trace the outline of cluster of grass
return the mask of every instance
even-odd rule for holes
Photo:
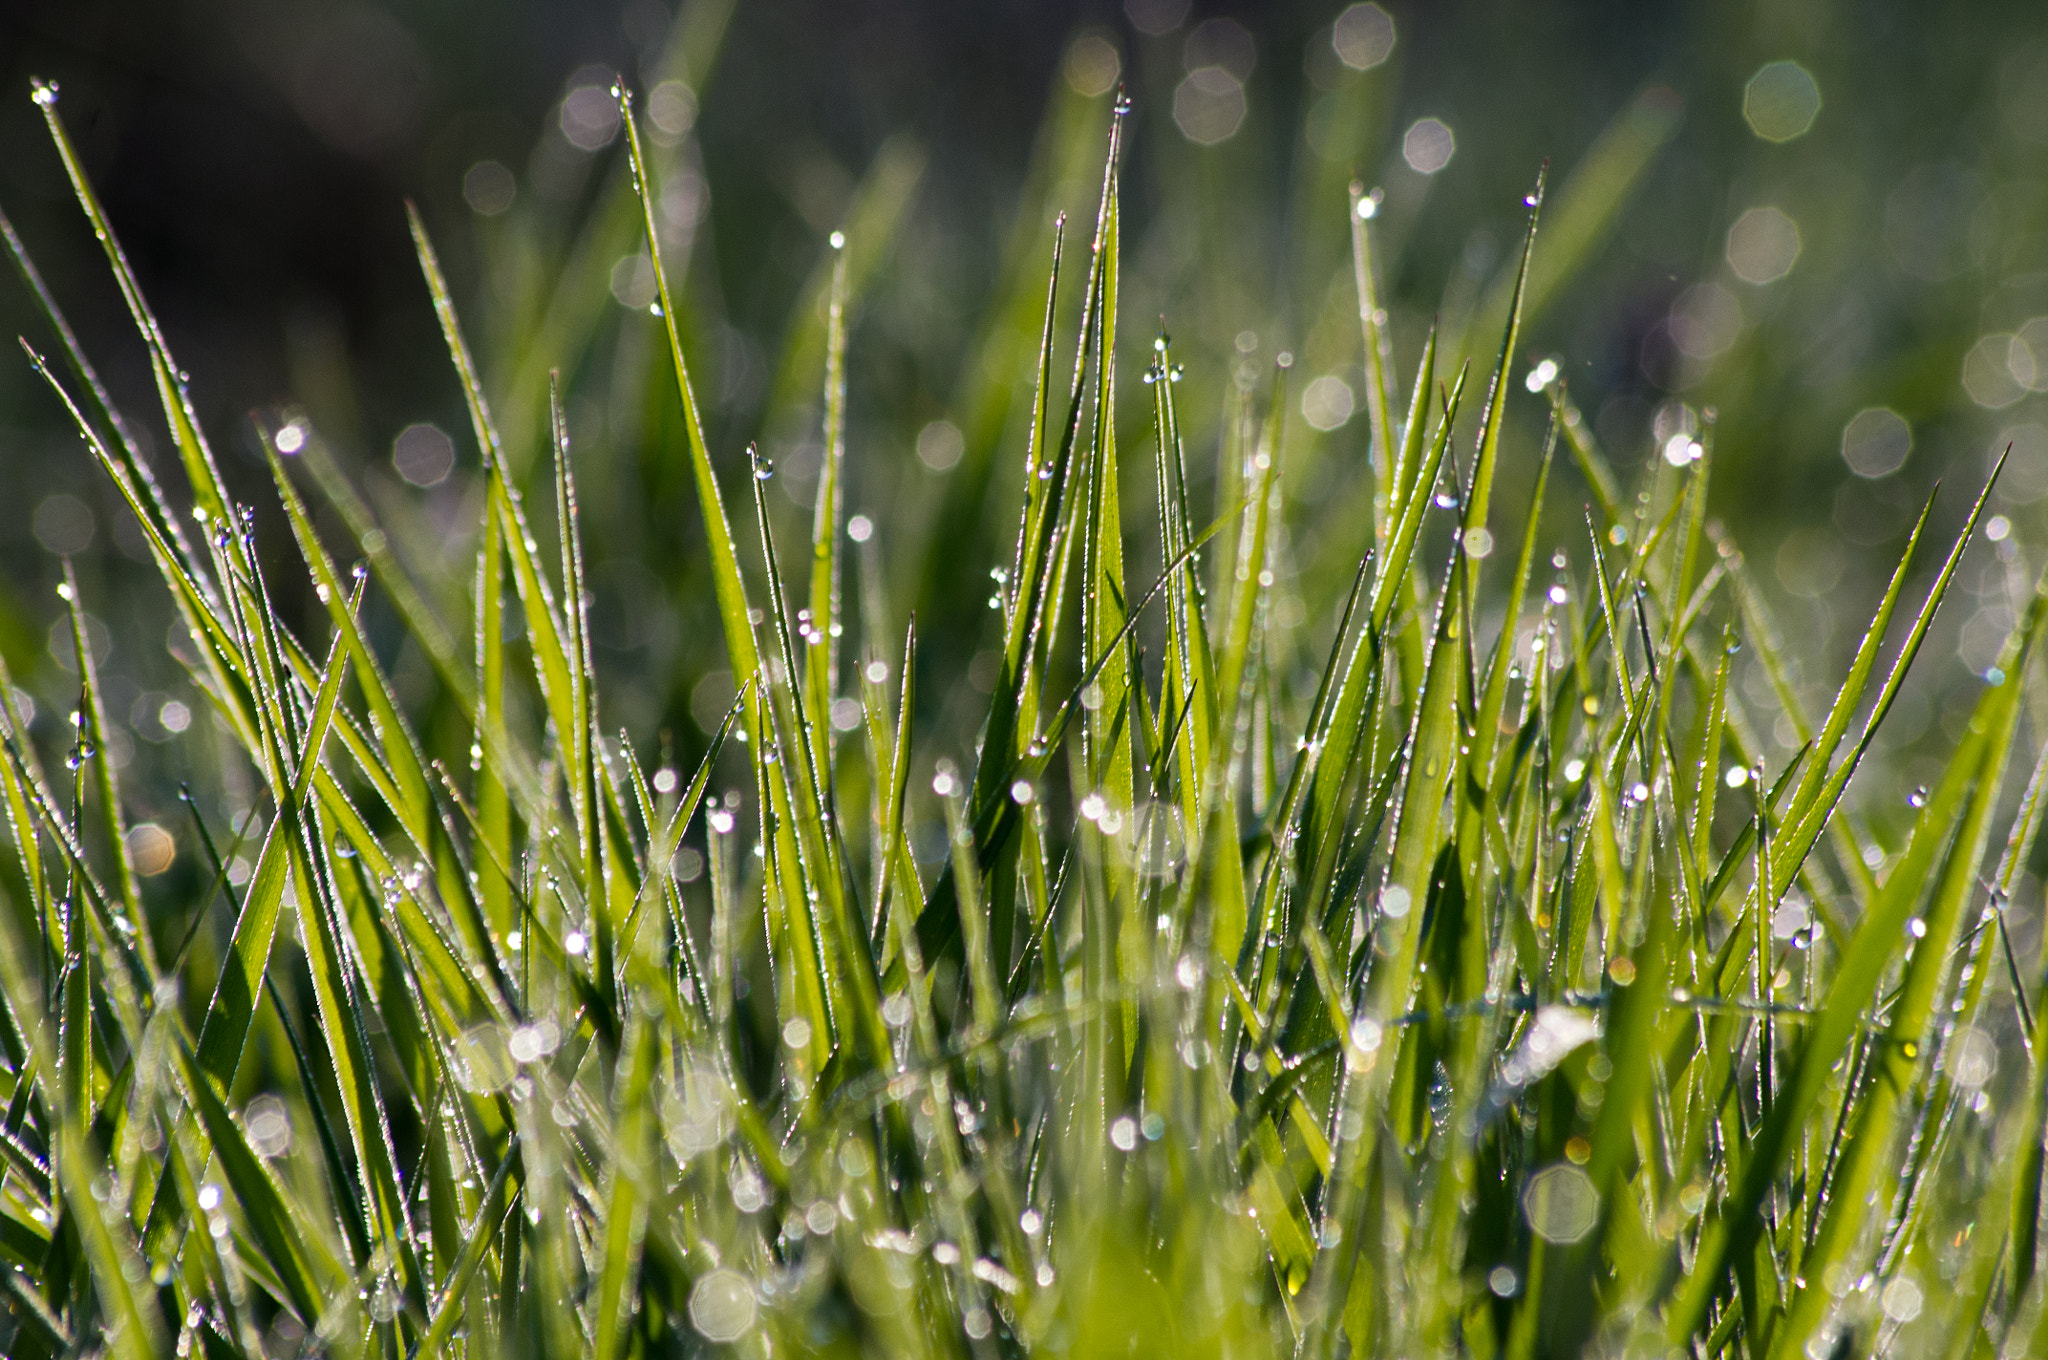
[[[2048,596],[2027,607],[1955,747],[1899,837],[1865,826],[1850,785],[1950,583],[1984,500],[1951,546],[1914,533],[1829,707],[1809,717],[1740,552],[1707,518],[1712,432],[1622,483],[1548,365],[1525,375],[1552,413],[1540,447],[1502,441],[1544,196],[1539,182],[1490,369],[1395,352],[1378,294],[1372,197],[1349,197],[1372,480],[1310,693],[1286,685],[1271,609],[1288,503],[1286,363],[1228,395],[1218,476],[1190,478],[1174,349],[1161,333],[1141,374],[1118,366],[1122,107],[1114,112],[1085,264],[1070,240],[1046,270],[1028,438],[997,466],[1023,493],[984,614],[996,663],[974,752],[918,749],[916,687],[979,693],[920,661],[916,628],[890,627],[888,541],[845,524],[848,253],[837,253],[822,308],[823,450],[808,548],[776,539],[768,463],[706,442],[631,100],[620,98],[637,229],[649,242],[685,463],[702,512],[722,658],[740,692],[693,768],[603,722],[569,422],[552,390],[517,436],[499,429],[424,225],[413,234],[481,455],[481,521],[462,583],[412,581],[354,498],[295,422],[264,431],[289,544],[265,544],[221,474],[172,356],[43,90],[36,97],[151,357],[177,476],[153,468],[10,230],[9,243],[57,338],[45,376],[141,531],[187,639],[180,654],[243,793],[234,825],[185,800],[204,873],[178,893],[139,875],[78,586],[67,583],[78,687],[72,724],[31,726],[4,678],[0,1249],[11,1355],[1217,1355],[1811,1355],[2039,1353],[2048,1343],[2036,1280],[2047,1013],[2003,926],[2042,804],[2013,758]],[[375,594],[431,667],[469,759],[439,759],[364,620]],[[1574,553],[1545,552],[1537,531],[1554,463],[1569,462],[1592,496]],[[1782,712],[1749,713],[1729,675],[1748,646],[1778,683]],[[556,533],[536,534],[507,439],[547,450],[535,476]],[[1987,1037],[2002,1007],[2027,1045],[2000,1065]],[[1521,505],[1494,494],[1505,458],[1534,469]],[[1758,726],[1784,720],[1802,744],[1778,766]],[[947,852],[921,865],[912,830],[938,819]],[[466,643],[432,601],[466,598]]]

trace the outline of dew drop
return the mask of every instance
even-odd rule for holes
[[[42,109],[51,109],[56,105],[59,95],[59,87],[56,81],[35,80],[32,84],[32,99]]]
[[[773,478],[774,472],[772,462],[763,458],[757,462],[754,472],[755,480],[764,482]]]
[[[1924,807],[1928,800],[1928,791],[1925,785],[1916,787],[1907,797],[1908,805],[1916,809]]]

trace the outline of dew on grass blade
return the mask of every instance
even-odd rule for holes
[[[1549,1165],[1531,1176],[1522,1194],[1522,1209],[1531,1230],[1545,1241],[1557,1245],[1569,1245],[1579,1241],[1592,1231],[1598,1216],[1599,1196],[1589,1176],[1577,1166],[1568,1162]]]
[[[711,1270],[699,1278],[689,1294],[688,1310],[692,1324],[705,1338],[716,1343],[737,1342],[754,1324],[757,1306],[754,1287],[746,1277],[728,1267]]]

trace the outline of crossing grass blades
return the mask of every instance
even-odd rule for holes
[[[660,252],[654,274],[730,671],[746,683],[695,771],[646,767],[649,733],[607,733],[593,663],[575,470],[558,393],[538,485],[515,486],[451,295],[419,217],[412,229],[484,470],[471,641],[458,648],[391,562],[322,536],[295,464],[268,450],[295,557],[325,617],[295,633],[186,396],[185,383],[42,87],[36,98],[149,354],[176,458],[151,467],[10,228],[7,240],[55,339],[29,356],[135,521],[191,645],[185,662],[260,792],[250,825],[180,829],[213,870],[199,898],[167,901],[138,876],[78,587],[66,586],[79,677],[75,743],[36,742],[6,685],[0,1251],[13,1356],[1193,1355],[1982,1355],[2048,1351],[2038,1266],[2044,1078],[2040,967],[2015,960],[2002,920],[2040,817],[2044,763],[2018,745],[2048,598],[2029,603],[1903,839],[1863,827],[1854,780],[1983,510],[1945,550],[1917,527],[1827,711],[1748,712],[1730,676],[1744,646],[1781,675],[1764,603],[1706,512],[1712,438],[1625,491],[1560,384],[1538,373],[1551,421],[1540,450],[1501,439],[1543,189],[1532,195],[1514,302],[1489,372],[1393,352],[1376,295],[1371,215],[1352,197],[1375,517],[1356,526],[1358,567],[1311,704],[1295,713],[1269,679],[1269,583],[1283,516],[1285,370],[1246,397],[1214,504],[1193,503],[1180,434],[1180,371],[1162,334],[1139,384],[1119,386],[1119,108],[1084,266],[1052,256],[1028,444],[1008,456],[1024,505],[988,625],[1001,659],[977,753],[915,748],[918,639],[843,616],[844,255],[828,316],[825,458],[809,549],[774,542],[761,478],[704,439]],[[431,758],[361,619],[381,590],[435,664],[473,742],[468,769]],[[1955,1058],[2002,1007],[2026,1036],[1988,1106]],[[1580,541],[1555,556],[1536,528],[1560,455],[1592,491]],[[1496,503],[1504,458],[1537,467],[1529,504]],[[921,867],[908,829],[943,818],[949,854]],[[557,542],[538,542],[522,492],[552,498]],[[636,189],[650,178],[629,99],[620,101]],[[1148,441],[1117,447],[1134,392],[1150,413]],[[1137,580],[1125,552],[1155,536],[1162,576]],[[1774,767],[1762,732],[1789,721],[1801,745]],[[674,871],[683,840],[705,846],[707,882]],[[1079,333],[1055,334],[1060,301],[1080,289]],[[282,1153],[251,1112],[298,1131]],[[829,710],[851,695],[860,720],[842,735]]]

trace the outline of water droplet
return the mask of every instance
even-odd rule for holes
[[[1134,104],[1128,94],[1120,91],[1113,105],[1113,111],[1119,117],[1127,116],[1132,110]]]
[[[755,466],[754,473],[756,480],[765,482],[773,477],[774,471],[772,461],[765,459],[758,459]]]
[[[846,244],[846,238],[843,231],[835,230],[830,234],[829,243],[834,250],[844,249]]]
[[[1535,208],[1538,203],[1538,198],[1535,194],[1524,195],[1523,202],[1526,207]]]
[[[32,99],[40,107],[46,109],[55,108],[59,95],[59,84],[54,81],[37,80],[32,82]]]
[[[1455,508],[1458,503],[1456,495],[1449,492],[1440,492],[1434,498],[1434,504],[1441,508],[1448,509]]]
[[[649,312],[652,316],[661,317],[665,314],[661,305],[658,301],[649,304]]]
[[[1922,785],[1917,787],[1907,796],[1907,802],[1909,806],[1917,809],[1925,806],[1928,800],[1928,789]]]

